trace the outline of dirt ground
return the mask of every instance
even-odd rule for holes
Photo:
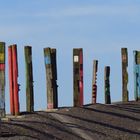
[[[108,105],[101,104],[91,105],[86,105],[83,107],[65,108],[61,108],[57,110],[48,112],[43,111],[31,113],[32,114],[26,113],[22,113],[21,117],[17,118],[12,118],[5,120],[1,120],[0,131],[0,140],[140,140],[140,102],[129,102],[127,103],[119,103]]]

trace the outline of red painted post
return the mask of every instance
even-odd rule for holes
[[[80,58],[79,56],[80,61],[79,59],[80,68],[79,70],[80,78],[79,83],[80,93],[80,97],[79,95],[80,99],[80,106],[84,105],[83,104],[83,52],[81,48],[80,50],[80,55],[79,53]]]
[[[12,48],[13,47],[9,46],[8,51],[8,56],[9,70],[9,81],[10,95],[10,111],[13,116],[15,114],[14,105],[14,97],[13,84],[13,70],[12,57]]]
[[[17,57],[17,47],[18,46],[14,45],[12,47],[12,53],[13,67],[13,81],[14,85],[13,83],[14,91],[14,99],[15,111],[15,115],[19,115],[19,102],[18,89],[19,91],[18,82],[18,72]]]

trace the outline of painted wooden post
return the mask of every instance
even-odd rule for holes
[[[25,46],[24,50],[25,54],[25,58],[26,74],[26,110],[29,112],[33,112],[34,110],[34,100],[33,85],[33,77],[32,62],[32,47],[30,46]]]
[[[96,81],[97,79],[98,64],[98,60],[94,60],[93,63],[93,73],[92,86],[92,103],[95,104],[97,100],[96,97],[97,99],[97,84],[96,83],[98,82]]]
[[[134,59],[134,93],[135,99],[136,101],[140,100],[140,51],[133,51]]]
[[[110,67],[108,66],[105,67],[104,76],[104,84],[105,98],[105,104],[111,104],[110,90]]]
[[[128,64],[128,57],[127,48],[123,48],[121,49],[122,61],[122,98],[123,102],[127,102],[129,99],[128,91],[127,87],[128,83],[128,74],[127,70]]]
[[[80,49],[73,49],[73,83],[74,93],[73,92],[74,96],[73,94],[74,98],[74,106],[82,106],[83,104],[83,52],[82,48],[78,48]]]
[[[56,59],[56,49],[46,48],[44,48],[44,55],[45,61],[46,73],[47,89],[47,108],[50,109],[57,108],[58,106],[58,102],[57,87],[57,80],[56,82],[57,78]]]
[[[4,42],[0,42],[0,118],[3,117],[5,117],[5,43]]]
[[[9,57],[8,61],[9,59],[9,78],[10,94],[10,102],[11,108],[10,106],[11,114],[14,115],[19,115],[19,97],[18,93],[19,89],[18,80],[18,69],[17,54],[17,45],[14,44],[14,45],[9,46],[8,51]]]
[[[10,98],[10,111],[13,116],[15,114],[14,105],[14,97],[13,84],[13,69],[12,56],[12,48],[10,45],[8,48],[8,56],[9,70],[9,84]]]

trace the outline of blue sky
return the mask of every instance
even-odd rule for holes
[[[33,48],[34,88],[35,100],[35,110],[46,109],[46,84],[43,48],[48,47],[53,47],[57,48],[58,83],[59,101],[59,106],[71,106],[73,102],[73,77],[72,48],[83,48],[84,54],[84,103],[86,104],[91,102],[92,65],[93,59],[99,59],[99,67],[97,85],[98,83],[98,93],[97,102],[104,103],[104,67],[108,65],[111,67],[111,93],[112,101],[117,101],[121,100],[121,60],[121,55],[120,53],[121,47],[127,47],[129,55],[129,65],[128,69],[129,75],[129,83],[128,87],[130,96],[130,100],[133,100],[133,50],[140,50],[140,2],[139,0],[87,0],[26,0],[22,1],[18,0],[1,0],[0,9],[0,40],[6,42],[7,48],[11,44],[17,43],[18,47],[19,77],[19,84],[21,84],[19,95],[20,97],[20,106],[21,110],[25,110],[26,105],[25,94],[25,73],[24,50],[24,45],[31,45]],[[6,109],[9,113],[9,98],[8,63],[7,62],[6,81]]]

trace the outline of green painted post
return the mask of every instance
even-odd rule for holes
[[[30,46],[25,46],[24,50],[25,54],[25,58],[26,72],[26,110],[29,112],[33,112],[34,110],[34,98],[33,83],[33,74],[32,59],[32,47]]]
[[[127,90],[128,80],[128,74],[127,70],[128,64],[128,55],[127,48],[123,48],[121,49],[122,63],[122,101],[125,102],[129,101],[128,88]]]
[[[110,67],[108,66],[105,67],[104,76],[104,84],[105,98],[105,104],[111,104],[110,90]]]
[[[47,108],[50,109],[57,108],[58,106],[58,102],[57,87],[57,71],[56,56],[56,49],[46,48],[44,48],[44,55],[45,61],[46,73],[47,89]]]
[[[3,117],[5,117],[5,111],[6,113],[5,108],[5,43],[4,42],[0,42],[0,118]]]

